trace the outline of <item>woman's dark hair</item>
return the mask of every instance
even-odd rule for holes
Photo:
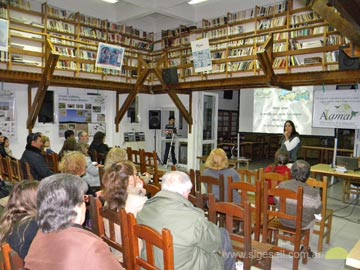
[[[76,176],[68,174],[55,174],[45,178],[40,183],[37,197],[38,219],[39,226],[43,233],[49,233],[59,231],[70,227],[77,216],[77,213],[74,208],[84,202],[83,201],[84,195],[87,190],[87,185],[85,181]]]
[[[38,181],[24,180],[15,185],[12,190],[10,194],[8,202],[2,214],[0,221],[0,242],[3,242],[10,233],[13,227],[17,223],[22,223],[31,218],[35,218],[37,213],[36,207],[37,194],[39,183]]]
[[[94,135],[92,144],[99,145],[103,143],[104,143],[104,141],[106,134],[103,132],[99,131],[94,134]]]
[[[292,132],[290,137],[290,141],[294,136],[299,136],[299,134],[296,130],[295,125],[293,122],[294,121],[288,120],[284,123],[284,127],[283,130],[285,133],[286,124],[289,123],[292,127]]]
[[[102,196],[106,203],[104,207],[112,210],[117,211],[125,207],[125,203],[127,198],[127,188],[129,179],[129,175],[130,176],[134,175],[136,170],[134,164],[130,161],[123,161],[116,163],[112,164],[105,172],[104,177],[103,175],[102,182],[104,187]]]
[[[75,138],[67,138],[69,139],[65,140],[62,148],[59,153],[59,158],[62,159],[62,158],[67,152],[74,151],[79,151],[80,149],[79,145],[77,143]]]
[[[310,175],[310,164],[307,162],[303,160],[298,160],[292,165],[291,169],[291,173],[292,175],[297,181],[306,182]]]

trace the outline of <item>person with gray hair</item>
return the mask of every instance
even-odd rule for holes
[[[173,171],[165,174],[162,179],[162,190],[145,203],[142,210],[137,214],[137,222],[151,227],[160,233],[163,228],[170,229],[173,237],[174,249],[174,259],[175,269],[179,270],[198,269],[224,269],[224,259],[221,255],[222,247],[222,233],[219,227],[209,221],[205,216],[203,210],[195,207],[192,204],[187,198],[191,190],[192,186],[191,180],[186,173],[178,171]],[[162,252],[156,251],[155,260],[158,267],[163,268]],[[232,262],[230,267],[225,269],[234,269],[234,262]],[[146,254],[142,250],[142,257]]]
[[[298,160],[291,166],[291,171],[293,179],[281,182],[277,187],[297,192],[299,186],[303,187],[303,206],[302,229],[308,229],[314,226],[315,214],[320,214],[322,209],[322,204],[320,195],[319,190],[312,187],[306,184],[306,182],[310,175],[310,164],[303,160]],[[287,203],[287,213],[291,215],[295,215],[297,210],[296,211],[297,202],[293,200],[289,200]],[[283,220],[280,219],[280,222],[285,226],[292,228],[296,227],[295,221]],[[280,207],[278,199],[275,197],[277,207]]]
[[[85,131],[79,131],[78,134],[78,143],[87,143],[88,145],[89,140],[89,136],[87,132]]]
[[[25,259],[25,268],[31,270],[47,270],[86,269],[90,270],[101,269],[111,270],[116,269],[123,269],[119,262],[113,257],[108,246],[99,237],[81,227],[84,221],[86,208],[85,203],[85,193],[87,190],[87,184],[80,178],[76,176],[68,174],[56,174],[45,178],[40,183],[37,196],[38,220],[39,230],[32,243],[29,252]]]

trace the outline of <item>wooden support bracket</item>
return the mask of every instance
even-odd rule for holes
[[[55,69],[57,62],[59,58],[59,54],[54,50],[51,43],[47,37],[46,42],[47,53],[46,58],[45,67],[40,81],[38,87],[34,100],[31,105],[29,112],[29,115],[27,121],[27,128],[32,131],[44,100],[50,81]]]

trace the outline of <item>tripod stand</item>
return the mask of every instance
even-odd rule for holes
[[[174,142],[175,134],[173,131],[170,143],[169,151],[167,156],[166,158],[166,162],[165,167],[167,170],[168,166],[168,163],[170,155],[173,150],[172,149]]]

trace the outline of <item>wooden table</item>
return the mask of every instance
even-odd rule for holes
[[[249,169],[249,162],[252,160],[244,158],[240,158],[238,159],[228,159],[228,161],[229,165],[233,166],[237,169],[239,166],[239,164],[245,164],[244,168],[247,169]],[[205,163],[208,156],[198,156],[197,159],[199,159],[201,163],[201,164]]]
[[[334,148],[318,146],[302,146],[301,148],[303,152],[303,159],[306,160],[307,156],[309,151],[314,151],[319,152],[319,156],[318,154],[319,159],[319,163],[333,162],[332,161]],[[353,150],[351,149],[337,149],[337,153],[349,156],[352,154],[353,154]]]
[[[350,197],[350,188],[351,182],[353,182],[360,183],[360,171],[355,171],[339,172],[337,171],[328,164],[324,164],[320,163],[313,166],[311,166],[311,173],[314,175],[315,179],[317,175],[323,175],[339,177],[344,179],[343,190],[343,202],[346,202]]]
[[[357,269],[360,269],[360,239],[352,249],[348,255],[346,259],[346,265]]]

